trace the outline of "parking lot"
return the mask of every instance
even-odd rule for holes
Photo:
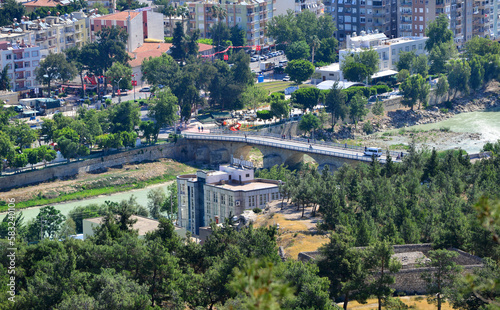
[[[279,62],[283,60],[287,60],[286,56],[284,54],[282,55],[281,55],[269,58],[268,60],[264,60],[256,61],[250,63],[250,67],[253,72],[259,72],[261,71],[259,66],[261,62],[270,62],[274,63],[275,66],[279,66]]]

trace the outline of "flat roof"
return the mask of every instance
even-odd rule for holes
[[[377,72],[371,76],[372,79],[377,78],[388,76],[390,76],[398,74],[398,72],[394,70],[383,70],[385,71],[381,71]]]
[[[333,63],[331,64],[326,66],[320,67],[319,66],[318,71],[340,71],[340,63]]]
[[[264,182],[248,182],[250,183],[238,184],[233,184],[235,183],[219,185],[213,184],[207,184],[207,185],[225,189],[233,191],[249,191],[273,188],[279,186],[276,184]]]
[[[346,89],[352,86],[365,86],[363,83],[357,82],[340,81],[332,80],[326,80],[316,85],[317,88],[321,90],[327,90],[331,89],[333,85],[337,82],[338,82],[339,87],[343,89]]]
[[[159,221],[152,219],[140,216],[134,215],[132,215],[130,219],[137,220],[133,225],[132,229],[137,230],[138,230],[139,235],[144,235],[148,232],[149,232],[153,231],[157,229],[159,224]],[[104,217],[95,217],[97,218],[92,218],[84,219],[84,220],[97,224],[102,224]]]
[[[137,12],[129,11],[122,11],[124,12],[120,12],[106,15],[94,18],[93,20],[111,20],[122,21],[126,21],[130,13],[131,20],[141,13]]]

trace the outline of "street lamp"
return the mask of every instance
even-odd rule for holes
[[[119,88],[119,84],[120,82],[123,78],[124,77],[120,78],[117,82],[117,90],[119,91],[117,91],[119,99],[119,103],[118,101],[119,105],[121,102],[121,98]]]

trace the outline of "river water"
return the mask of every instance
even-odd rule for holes
[[[119,202],[123,200],[128,200],[132,195],[137,198],[137,203],[142,206],[147,207],[147,194],[151,189],[161,187],[167,194],[167,187],[174,181],[169,181],[169,182],[153,185],[146,188],[124,192],[108,195],[104,195],[93,198],[82,200],[73,201],[51,205],[56,209],[66,216],[73,209],[77,207],[92,204],[102,204],[106,201]],[[38,206],[20,210],[23,214],[25,222],[36,217],[39,213],[39,209],[43,206]],[[5,215],[5,213],[0,213],[0,221]]]

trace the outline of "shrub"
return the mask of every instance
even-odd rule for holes
[[[172,43],[173,39],[173,37],[164,37],[165,44],[166,43]]]
[[[449,132],[450,131],[450,127],[442,127],[441,126],[440,131],[445,132]]]
[[[370,134],[374,132],[374,130],[373,125],[369,122],[368,122],[363,125],[363,130],[366,134]]]
[[[392,91],[392,89],[388,86],[384,84],[378,85],[378,84],[376,85],[371,87],[370,89],[373,90],[374,94],[380,94]]]
[[[262,212],[263,211],[259,208],[257,207],[252,210],[252,211],[257,214]]]
[[[372,113],[375,115],[379,116],[384,114],[384,107],[383,102],[377,100],[377,101],[372,108]]]
[[[257,118],[264,120],[267,120],[272,118],[273,116],[270,110],[260,110],[262,111],[257,111]]]
[[[448,113],[448,109],[446,108],[442,108],[439,110],[443,113]]]

